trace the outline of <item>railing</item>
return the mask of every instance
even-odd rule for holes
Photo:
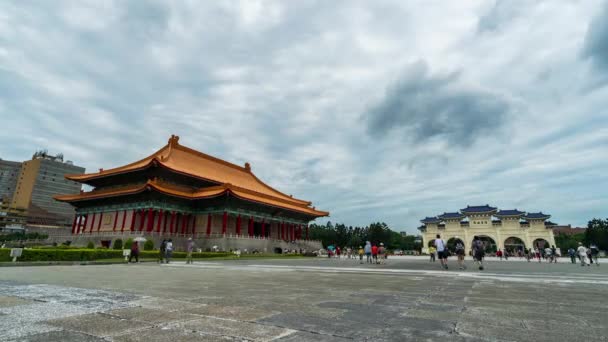
[[[124,232],[99,232],[85,233],[70,235],[57,235],[52,237],[56,238],[61,237],[61,238],[72,239],[76,237],[119,237],[130,236],[134,237],[147,236],[152,236],[172,238],[187,238],[191,237],[197,239],[207,238],[212,239],[223,238],[227,239],[250,240],[265,240],[292,243],[308,242],[319,243],[322,241],[318,240],[302,239],[290,240],[286,240],[267,237],[243,235],[214,233],[208,234],[204,233],[196,234],[172,234],[153,232],[131,231],[126,231]],[[47,242],[48,240],[42,240]]]

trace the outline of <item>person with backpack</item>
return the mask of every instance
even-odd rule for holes
[[[170,260],[172,256],[173,248],[173,244],[172,239],[169,239],[166,244],[165,251],[165,261],[168,265],[170,262]]]
[[[598,258],[599,254],[599,249],[595,243],[591,243],[589,250],[590,250],[591,257],[591,261],[595,263],[597,267],[598,265],[599,267],[599,262]]]
[[[447,261],[448,253],[447,248],[445,242],[441,239],[440,234],[437,234],[434,243],[435,247],[437,250],[437,254],[442,268],[447,270],[448,268]]]
[[[132,245],[131,246],[131,254],[130,252],[128,263],[131,263],[133,256],[135,259],[137,264],[138,262],[139,264],[139,250],[138,241],[133,241]]]
[[[463,242],[458,241],[455,247],[455,251],[458,258],[458,262],[460,269],[461,270],[462,270],[466,269],[466,265],[464,263],[465,253],[465,249],[463,244],[461,243]]]
[[[159,263],[161,263],[162,264],[165,257],[167,241],[168,240],[164,239],[163,240],[160,245],[159,250]]]
[[[475,263],[479,265],[479,270],[484,270],[483,261],[483,259],[485,255],[485,247],[482,240],[477,236],[474,236],[474,238],[472,246],[472,252],[474,259]]]
[[[568,255],[570,256],[572,265],[573,264],[576,264],[576,253],[574,249],[573,248],[569,248],[568,251]]]
[[[378,245],[377,247],[374,243],[371,248],[372,258],[372,263],[377,264],[378,264]]]

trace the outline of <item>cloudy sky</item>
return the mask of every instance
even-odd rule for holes
[[[502,208],[549,212],[554,222],[584,226],[591,217],[607,217],[608,193],[608,3],[601,1],[356,1],[90,1],[0,1],[0,159],[27,160],[37,148],[61,153],[90,171],[118,166],[144,157],[164,145],[171,134],[179,135],[182,144],[239,164],[249,161],[255,174],[271,185],[331,212],[330,220],[357,226],[383,220],[396,230],[415,232],[419,219],[471,205],[491,204]]]

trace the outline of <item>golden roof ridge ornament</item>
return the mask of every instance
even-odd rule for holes
[[[170,140],[169,138],[168,143],[170,147],[174,147],[178,145],[179,137],[180,136],[175,135],[171,135]]]
[[[251,166],[249,162],[246,162],[244,166],[244,167],[246,171],[251,172]]]

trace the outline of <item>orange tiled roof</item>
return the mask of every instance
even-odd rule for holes
[[[65,175],[67,179],[84,183],[99,178],[141,170],[156,164],[167,168],[175,172],[221,184],[230,184],[259,193],[275,197],[292,204],[309,206],[311,202],[294,198],[271,187],[259,180],[252,172],[248,162],[242,167],[183,146],[178,143],[180,137],[172,136],[169,140],[168,144],[153,154],[143,159],[127,165],[94,173],[75,175]]]
[[[324,216],[328,216],[329,212],[320,211],[310,207],[306,204],[296,204],[287,202],[280,198],[236,186],[228,183],[216,186],[197,189],[192,189],[171,184],[160,182],[156,180],[151,180],[142,184],[122,187],[117,189],[109,189],[95,190],[73,195],[61,195],[53,197],[57,200],[64,202],[75,202],[103,198],[129,195],[139,193],[145,191],[154,190],[172,196],[194,200],[215,197],[229,193],[236,197],[246,200],[260,203],[286,209],[319,217]]]

